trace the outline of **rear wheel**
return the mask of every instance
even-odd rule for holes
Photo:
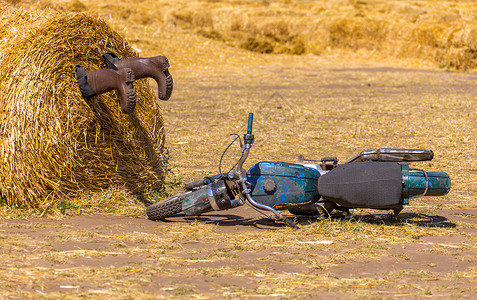
[[[160,220],[172,216],[181,212],[182,210],[182,202],[191,191],[179,194],[178,194],[155,203],[147,207],[146,211],[147,217],[151,220]]]

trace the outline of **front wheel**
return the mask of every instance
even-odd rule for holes
[[[155,203],[151,205],[146,208],[146,212],[148,219],[155,221],[156,220],[160,220],[172,216],[181,212],[182,210],[182,202],[190,192],[191,191],[175,195]]]

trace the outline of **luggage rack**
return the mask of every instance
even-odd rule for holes
[[[434,154],[432,150],[414,149],[405,149],[385,148],[381,148],[376,150],[370,150],[364,151],[345,162],[345,163],[360,162],[370,161],[389,162],[408,162],[425,161],[429,161],[433,159]]]

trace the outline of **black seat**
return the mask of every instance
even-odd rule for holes
[[[320,177],[318,183],[318,193],[326,199],[337,203],[346,208],[362,208],[385,209],[398,208],[402,203],[402,177],[401,164],[394,162],[356,162],[342,165]]]

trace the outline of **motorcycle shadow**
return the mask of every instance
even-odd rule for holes
[[[303,224],[319,222],[325,219],[338,220],[350,222],[394,226],[407,226],[411,224],[422,227],[445,228],[455,228],[457,225],[445,217],[437,215],[430,215],[422,213],[401,213],[396,216],[391,213],[382,213],[356,214],[334,213],[327,217],[328,218],[322,217],[298,216],[295,217],[297,224]]]
[[[296,224],[303,226],[319,222],[330,221],[361,223],[392,226],[405,226],[414,225],[422,227],[447,228],[455,228],[457,225],[443,216],[420,213],[401,213],[396,216],[391,213],[359,212],[348,214],[342,212],[335,212],[328,216],[314,216],[288,215],[289,218],[293,219]],[[245,210],[240,208],[235,211],[238,214],[233,214],[228,211],[207,213],[199,216],[188,216],[180,214],[162,221],[163,222],[182,222],[187,223],[198,222],[217,225],[226,228],[245,228],[268,229],[274,230],[288,226],[283,222],[278,222],[265,216],[250,210]]]
[[[246,228],[265,229],[279,229],[288,226],[283,222],[277,222],[274,220],[267,217],[268,214],[263,214],[247,206],[241,206],[232,210],[208,212],[198,216],[188,216],[183,213],[181,213],[163,220],[160,222],[171,223],[169,222],[178,223],[189,223],[198,222],[206,224],[211,224],[220,226],[224,228],[229,228],[233,230]]]
[[[261,229],[272,229],[272,230],[287,226],[286,224],[281,222],[277,222],[271,219],[264,217],[244,217],[239,215],[227,214],[204,214],[204,215],[193,217],[189,217],[183,218],[190,222],[198,221],[207,224],[214,224],[223,227],[236,227],[238,228],[243,227]]]

